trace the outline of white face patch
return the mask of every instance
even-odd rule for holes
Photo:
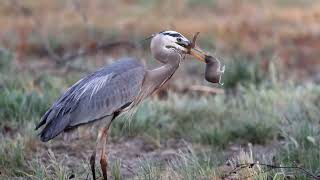
[[[178,43],[183,42],[191,42],[188,39],[178,32],[174,31],[164,31],[159,33],[159,35],[161,35],[163,39],[168,46],[169,47],[174,47],[176,49],[180,50],[184,52],[188,51],[187,50],[186,48],[178,44]]]

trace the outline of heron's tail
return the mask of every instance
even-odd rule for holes
[[[36,127],[36,130],[42,126],[42,125],[46,124],[45,126],[38,135],[40,136],[41,141],[46,142],[50,140],[58,135],[62,132],[64,131],[64,130],[68,125],[70,121],[70,114],[59,115],[59,113],[57,117],[55,111],[51,109],[43,116],[40,122]]]
[[[37,124],[35,130],[37,130],[47,122],[47,119],[52,110],[53,109],[49,109],[42,117],[38,125]]]

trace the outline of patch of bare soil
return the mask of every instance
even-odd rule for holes
[[[137,137],[133,138],[129,138],[115,139],[109,138],[109,142],[107,146],[109,159],[109,166],[108,173],[111,174],[111,169],[115,164],[116,161],[121,161],[121,174],[123,179],[132,179],[141,169],[142,161],[146,160],[163,164],[173,159],[178,157],[179,153],[184,152],[189,152],[190,147],[197,152],[209,152],[212,147],[200,145],[195,145],[180,139],[170,139],[162,142],[158,145],[143,137]],[[89,169],[89,158],[95,147],[95,138],[74,138],[67,140],[62,137],[58,137],[58,138],[48,143],[43,143],[37,142],[37,147],[34,151],[38,152],[31,155],[42,159],[44,163],[50,163],[49,159],[50,159],[48,152],[52,151],[57,161],[67,166],[74,170],[80,166],[85,166]],[[239,152],[243,150],[248,152],[252,151],[254,157],[262,161],[272,158],[280,144],[276,142],[264,146],[260,145],[249,146],[237,145],[232,145],[224,151],[225,157],[225,162],[239,155]],[[100,169],[98,156],[97,155],[96,163],[96,167]],[[87,176],[91,178],[91,173]]]
[[[190,144],[182,140],[176,140],[172,139],[161,143],[161,146],[156,145],[145,138],[140,137],[126,139],[122,138],[117,140],[109,138],[109,141],[107,145],[109,160],[109,167],[108,172],[111,173],[111,167],[113,167],[116,161],[121,161],[121,174],[124,179],[130,179],[136,175],[140,169],[141,165],[141,161],[146,160],[161,162],[165,162],[174,158],[180,151],[188,148]],[[62,137],[60,137],[48,143],[44,143],[38,142],[37,145],[36,152],[32,156],[36,155],[38,158],[42,159],[44,163],[50,163],[50,158],[49,151],[53,152],[55,159],[59,162],[61,162],[72,169],[79,167],[79,165],[83,166],[84,162],[89,169],[89,159],[95,147],[95,139],[74,139],[74,138],[67,140]],[[99,156],[96,157],[96,167],[100,169],[99,160]],[[89,177],[91,177],[90,173]]]

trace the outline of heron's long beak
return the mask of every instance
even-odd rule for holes
[[[189,51],[190,55],[191,55],[197,59],[198,60],[202,61],[203,62],[207,62],[205,61],[206,53],[199,48],[197,47],[193,47],[195,48],[191,48]]]
[[[201,62],[206,62],[206,60],[207,54],[203,51],[197,46],[196,45],[196,41],[198,36],[200,32],[197,32],[193,37],[193,38],[188,47],[188,54],[192,55],[193,56],[198,60],[203,61]]]

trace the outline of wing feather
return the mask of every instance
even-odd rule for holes
[[[80,80],[67,90],[52,106],[44,115],[41,119],[40,123],[36,126],[36,130],[43,125],[46,127],[40,132],[41,141],[48,141],[56,136],[66,129],[69,129],[75,126],[92,122],[107,116],[111,115],[115,112],[121,110],[121,108],[134,100],[138,95],[141,88],[145,73],[144,66],[137,61],[138,60],[126,58],[118,61],[110,66],[107,66],[95,72]]]

